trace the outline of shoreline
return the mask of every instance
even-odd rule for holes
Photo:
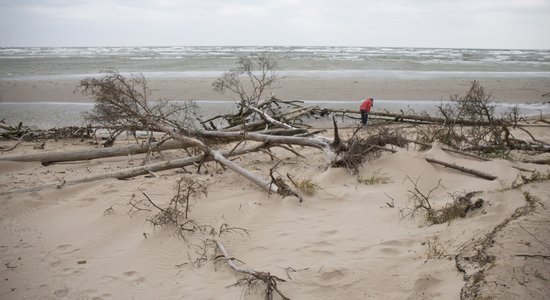
[[[291,100],[328,101],[359,101],[367,97],[372,97],[377,100],[422,101],[431,101],[448,100],[451,95],[463,95],[469,90],[470,82],[478,78],[399,79],[354,77],[338,78],[302,77],[286,77],[279,80],[277,87],[273,91],[277,98]],[[73,92],[79,80],[9,80],[1,79],[0,84],[0,102],[92,102],[91,98]],[[484,78],[479,80],[487,92],[492,94],[495,101],[509,103],[538,103],[550,101],[550,97],[544,97],[550,90],[550,78]],[[226,101],[233,100],[231,95],[222,95],[212,90],[212,83],[216,78],[152,78],[147,80],[152,93],[152,98],[174,100]]]

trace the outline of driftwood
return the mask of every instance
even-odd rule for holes
[[[523,163],[529,163],[545,165],[550,165],[550,158],[545,158],[547,159],[536,159],[538,160],[528,159],[522,160]]]
[[[0,149],[1,152],[8,152],[14,150],[17,146],[23,142],[26,137],[32,134],[32,132],[28,132],[20,137],[14,145],[6,149]]]
[[[286,282],[286,280],[270,274],[269,272],[261,272],[248,268],[237,266],[235,263],[235,258],[231,257],[228,253],[222,242],[218,240],[216,240],[217,249],[221,252],[222,256],[227,263],[229,267],[239,274],[249,277],[244,279],[245,283],[243,284],[252,284],[257,281],[261,281],[266,285],[265,290],[265,299],[273,300],[273,293],[275,292],[284,300],[291,300],[287,297],[278,289],[277,282]]]
[[[27,136],[33,139],[49,139],[72,138],[91,138],[94,128],[90,127],[85,127],[71,126],[58,128],[42,129],[32,129],[20,123],[16,126],[11,126],[0,122],[0,129],[4,130],[0,133],[0,137],[11,139],[17,139],[23,136]]]
[[[187,146],[184,143],[176,141],[168,141],[163,143],[139,144],[135,144],[131,145],[105,148],[99,148],[65,151],[46,152],[20,155],[4,155],[0,156],[0,161],[10,161],[29,162],[38,161],[45,165],[57,162],[76,161],[128,155],[140,153],[145,153],[149,151],[156,151],[181,148]]]
[[[71,150],[37,153],[21,155],[0,155],[0,161],[10,161],[31,162],[36,161],[41,162],[45,165],[57,162],[76,161],[128,155],[141,153],[145,153],[149,151],[157,151],[183,148],[190,145],[177,141],[167,141],[165,142],[146,144],[148,143],[113,147],[76,150]],[[262,132],[263,135],[285,136],[297,134],[302,134],[308,131],[304,129],[271,129]],[[205,137],[211,137],[218,138],[214,135],[205,132]],[[1,151],[7,152],[11,149]],[[198,134],[202,135],[200,131]]]
[[[515,143],[508,146],[506,150],[520,150],[527,151],[546,152],[550,152],[550,146],[546,145],[535,144],[527,143]],[[466,151],[470,151],[491,152],[501,150],[503,150],[503,146],[477,146],[465,148]]]
[[[429,158],[425,158],[425,160],[431,163],[442,165],[465,173],[471,174],[484,179],[491,180],[497,179],[498,177],[475,170],[467,168],[457,165],[453,163],[449,163],[442,161]],[[381,150],[387,151],[390,152],[395,153],[398,151],[394,149],[391,149],[379,146],[373,146]]]
[[[50,183],[24,189],[14,190],[0,193],[1,194],[10,194],[16,192],[29,192],[36,191],[48,188],[61,188],[67,186],[90,182],[112,178],[121,179],[126,179],[155,172],[188,166],[198,163],[211,161],[214,159],[203,154],[186,158],[176,159],[134,167],[107,173],[84,177],[58,182]],[[232,151],[225,151],[220,154],[224,155],[237,156],[253,152],[258,151],[267,147],[264,143],[258,145]]]
[[[453,149],[446,147],[441,147],[441,149],[445,151],[459,154],[465,156],[475,158],[479,160],[486,161],[490,161],[490,159],[485,157],[480,156],[470,153],[464,151],[456,150],[458,149]],[[424,147],[431,148],[432,146],[432,144],[426,143],[421,142],[412,140],[406,140],[409,142],[424,146]]]
[[[426,157],[425,160],[431,163],[442,165],[462,172],[468,173],[481,178],[489,180],[493,180],[497,179],[497,177],[489,174],[483,173],[483,172],[467,168],[457,165],[453,163],[449,163],[442,161],[429,158]]]

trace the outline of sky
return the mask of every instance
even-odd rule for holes
[[[77,46],[194,46],[226,45],[339,46],[413,47],[550,49],[550,0],[178,0],[0,0],[0,47]]]

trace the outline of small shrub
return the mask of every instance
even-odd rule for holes
[[[212,226],[203,226],[190,219],[188,215],[191,206],[190,201],[192,199],[196,200],[207,195],[207,187],[197,180],[183,177],[177,183],[175,189],[176,194],[172,198],[166,207],[161,207],[156,203],[146,194],[142,190],[141,192],[147,201],[144,204],[144,200],[135,200],[134,194],[129,204],[133,207],[132,214],[142,211],[151,211],[151,205],[159,211],[155,214],[146,220],[156,226],[173,226],[179,235],[184,238],[184,232],[206,231],[213,231]]]
[[[408,218],[412,220],[419,214],[425,213],[427,221],[431,219],[434,212],[431,202],[432,193],[438,189],[442,187],[441,178],[438,182],[437,185],[426,192],[422,192],[418,186],[418,183],[421,178],[422,177],[418,177],[415,181],[408,176],[406,176],[403,182],[408,181],[413,185],[412,189],[407,190],[409,201],[408,207],[402,208],[400,212],[402,218]]]
[[[468,211],[476,209],[481,208],[483,204],[483,199],[479,199],[474,203],[472,203],[471,198],[480,192],[469,192],[464,195],[450,194],[450,196],[453,200],[453,202],[446,205],[443,208],[435,210],[430,214],[428,216],[427,220],[433,224],[440,224],[445,223],[457,218],[464,218]]]
[[[471,210],[477,209],[483,207],[483,199],[477,199],[473,204],[471,198],[480,192],[470,192],[463,195],[454,193],[448,195],[454,200],[440,209],[434,209],[432,203],[433,201],[432,196],[433,192],[442,187],[441,180],[438,181],[437,185],[426,192],[421,191],[418,186],[419,177],[414,181],[409,177],[404,178],[413,184],[413,188],[408,190],[409,200],[409,206],[400,210],[402,218],[407,217],[410,219],[414,219],[419,214],[425,214],[426,221],[432,224],[440,224],[448,222],[459,217],[463,218]]]

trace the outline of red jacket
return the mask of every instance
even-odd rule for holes
[[[372,98],[368,98],[361,104],[360,109],[362,111],[370,112],[371,109],[373,105],[373,100]]]

